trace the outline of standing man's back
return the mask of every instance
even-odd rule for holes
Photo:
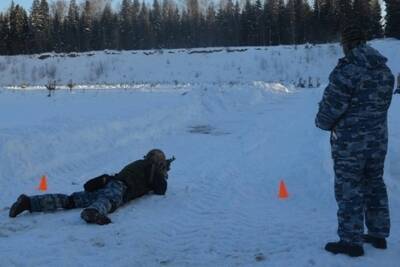
[[[359,151],[364,153],[373,152],[377,149],[383,149],[387,144],[387,112],[390,105],[393,93],[394,78],[390,70],[386,65],[387,59],[373,48],[365,44],[362,44],[348,52],[345,58],[340,59],[337,66],[330,76],[330,81],[329,90],[326,90],[317,119],[318,125],[325,130],[332,130],[334,134],[334,138],[339,140],[339,143],[349,142],[354,144],[352,147],[345,150],[341,149],[334,149],[332,152],[338,156],[344,153]]]
[[[331,145],[335,174],[335,195],[338,205],[338,234],[341,241],[328,243],[325,249],[333,253],[341,253],[353,256],[363,256],[363,242],[372,243],[375,247],[386,248],[386,238],[389,234],[390,225],[387,192],[383,179],[384,162],[387,151],[388,139],[387,114],[392,98],[394,83],[394,77],[386,64],[387,59],[374,49],[366,44],[360,29],[350,26],[342,33],[342,43],[345,55],[330,75],[330,82],[324,93],[316,119],[316,126],[324,130],[331,131]],[[364,230],[364,219],[369,233],[363,236]]]

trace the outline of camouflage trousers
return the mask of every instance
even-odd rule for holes
[[[376,157],[365,157],[361,154],[356,154],[358,156],[341,158],[334,158],[335,181],[335,195],[338,206],[338,210],[337,214],[338,220],[338,234],[341,240],[354,244],[362,245],[363,241],[362,236],[364,232],[364,221],[368,230],[368,234],[375,237],[385,238],[389,236],[390,227],[390,223],[388,203],[388,198],[385,184],[383,180],[384,158],[380,155]]]
[[[114,211],[119,207],[124,204],[123,197],[126,190],[126,185],[120,181],[113,180],[108,182],[105,187],[93,192],[89,192],[83,191],[79,192],[75,192],[69,196],[64,194],[48,194],[33,196],[30,197],[31,205],[31,212],[54,211],[58,209],[83,208],[93,208],[105,215]]]

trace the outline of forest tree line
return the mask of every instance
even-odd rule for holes
[[[200,4],[198,0],[186,0],[185,5],[178,5],[172,0],[154,0],[152,4],[147,4],[138,0],[122,0],[118,9],[113,7],[107,0],[89,0],[77,2],[76,0],[56,0],[49,2],[45,0],[33,0],[31,9],[27,11],[21,6],[12,2],[10,7],[5,11],[0,13],[0,55],[28,54],[48,52],[80,52],[105,49],[120,50],[178,48],[225,46],[263,46],[285,44],[322,43],[339,41],[341,29],[350,23],[355,23],[361,26],[368,39],[387,37],[400,38],[400,0],[384,0],[386,7],[386,17],[382,18],[382,8],[378,0],[315,0],[311,6],[307,0],[247,0],[240,2],[232,0],[225,0],[218,3]]]

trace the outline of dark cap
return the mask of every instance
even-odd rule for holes
[[[151,149],[144,158],[152,163],[157,164],[165,163],[166,159],[165,155],[163,151],[159,149]]]
[[[366,40],[364,33],[361,28],[353,24],[347,26],[345,26],[341,34],[341,43],[344,44],[349,44],[359,42],[365,42]]]

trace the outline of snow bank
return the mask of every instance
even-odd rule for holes
[[[328,75],[337,62],[338,58],[343,55],[339,44],[313,45],[308,44],[296,46],[221,48],[132,51],[113,51],[61,54],[45,54],[29,56],[0,56],[0,86],[17,86],[25,88],[38,85],[42,87],[50,81],[56,81],[58,85],[66,86],[70,81],[74,84],[105,84],[118,84],[127,87],[137,84],[182,84],[189,83],[193,84],[214,83],[252,83],[253,81],[294,83],[298,84],[300,80],[306,84],[311,83],[315,86],[322,83],[326,83]],[[374,40],[371,44],[389,58],[389,64],[395,73],[400,73],[400,63],[396,59],[400,50],[400,40]]]

